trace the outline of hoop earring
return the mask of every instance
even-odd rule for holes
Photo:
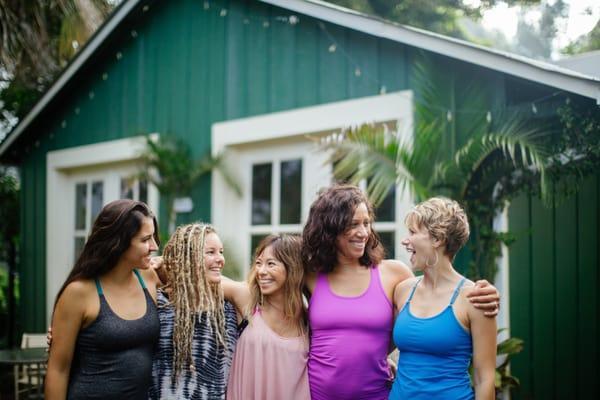
[[[429,265],[428,258],[427,259],[425,265],[426,263],[426,266],[431,268],[432,267],[437,264],[439,260],[439,257],[436,251],[435,254],[435,259],[433,263]]]

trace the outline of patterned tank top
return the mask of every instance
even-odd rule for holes
[[[149,393],[149,398],[153,400],[166,399],[203,400],[224,399],[230,369],[237,338],[237,319],[235,309],[231,303],[225,302],[224,307],[226,335],[226,348],[218,345],[215,335],[209,324],[205,315],[201,314],[196,318],[193,339],[192,366],[184,368],[176,383],[172,378],[174,373],[173,364],[174,351],[173,346],[173,333],[175,314],[175,310],[163,292],[159,290],[157,294],[158,312],[160,323],[160,338],[152,369],[152,383]]]

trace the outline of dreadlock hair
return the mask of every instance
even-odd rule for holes
[[[167,278],[167,285],[171,290],[169,296],[170,303],[174,307],[175,315],[173,334],[174,356],[173,364],[175,373],[173,377],[174,382],[185,367],[192,364],[192,345],[196,320],[205,320],[210,330],[214,335],[219,346],[226,350],[226,336],[223,292],[220,284],[210,283],[206,278],[204,256],[205,239],[209,233],[217,233],[211,225],[199,223],[180,226],[170,238],[163,252],[163,263]]]
[[[284,299],[283,309],[286,322],[297,328],[301,335],[307,334],[307,323],[306,310],[304,306],[302,294],[302,289],[304,285],[304,269],[301,256],[302,239],[299,235],[283,234],[281,235],[269,235],[262,239],[256,248],[253,260],[253,266],[250,271],[248,278],[248,284],[250,291],[251,299],[249,305],[245,311],[247,316],[251,316],[258,305],[262,305],[263,301],[263,297],[258,282],[258,272],[256,266],[256,259],[261,256],[266,249],[270,246],[274,258],[283,264],[286,271],[286,280],[283,287],[284,293]]]

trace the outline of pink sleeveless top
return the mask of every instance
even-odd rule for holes
[[[308,313],[311,330],[311,337],[308,367],[309,381],[312,400],[388,399],[391,377],[387,361],[387,356],[393,324],[393,306],[385,294],[381,283],[378,267],[372,267],[369,286],[363,294],[355,297],[338,296],[332,292],[325,274],[318,274],[316,285],[309,303]]]
[[[227,388],[227,400],[310,400],[307,372],[308,339],[304,337],[285,338],[278,335],[264,322],[259,309],[254,314],[246,328],[240,336],[237,342]]]

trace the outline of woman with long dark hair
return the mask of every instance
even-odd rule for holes
[[[147,399],[147,392],[150,385],[153,353],[159,334],[159,322],[155,303],[156,287],[159,280],[151,266],[151,254],[158,249],[159,242],[156,219],[146,204],[131,200],[116,200],[106,205],[101,211],[95,221],[88,239],[72,270],[57,295],[52,321],[53,337],[48,364],[45,392],[45,399]]]

